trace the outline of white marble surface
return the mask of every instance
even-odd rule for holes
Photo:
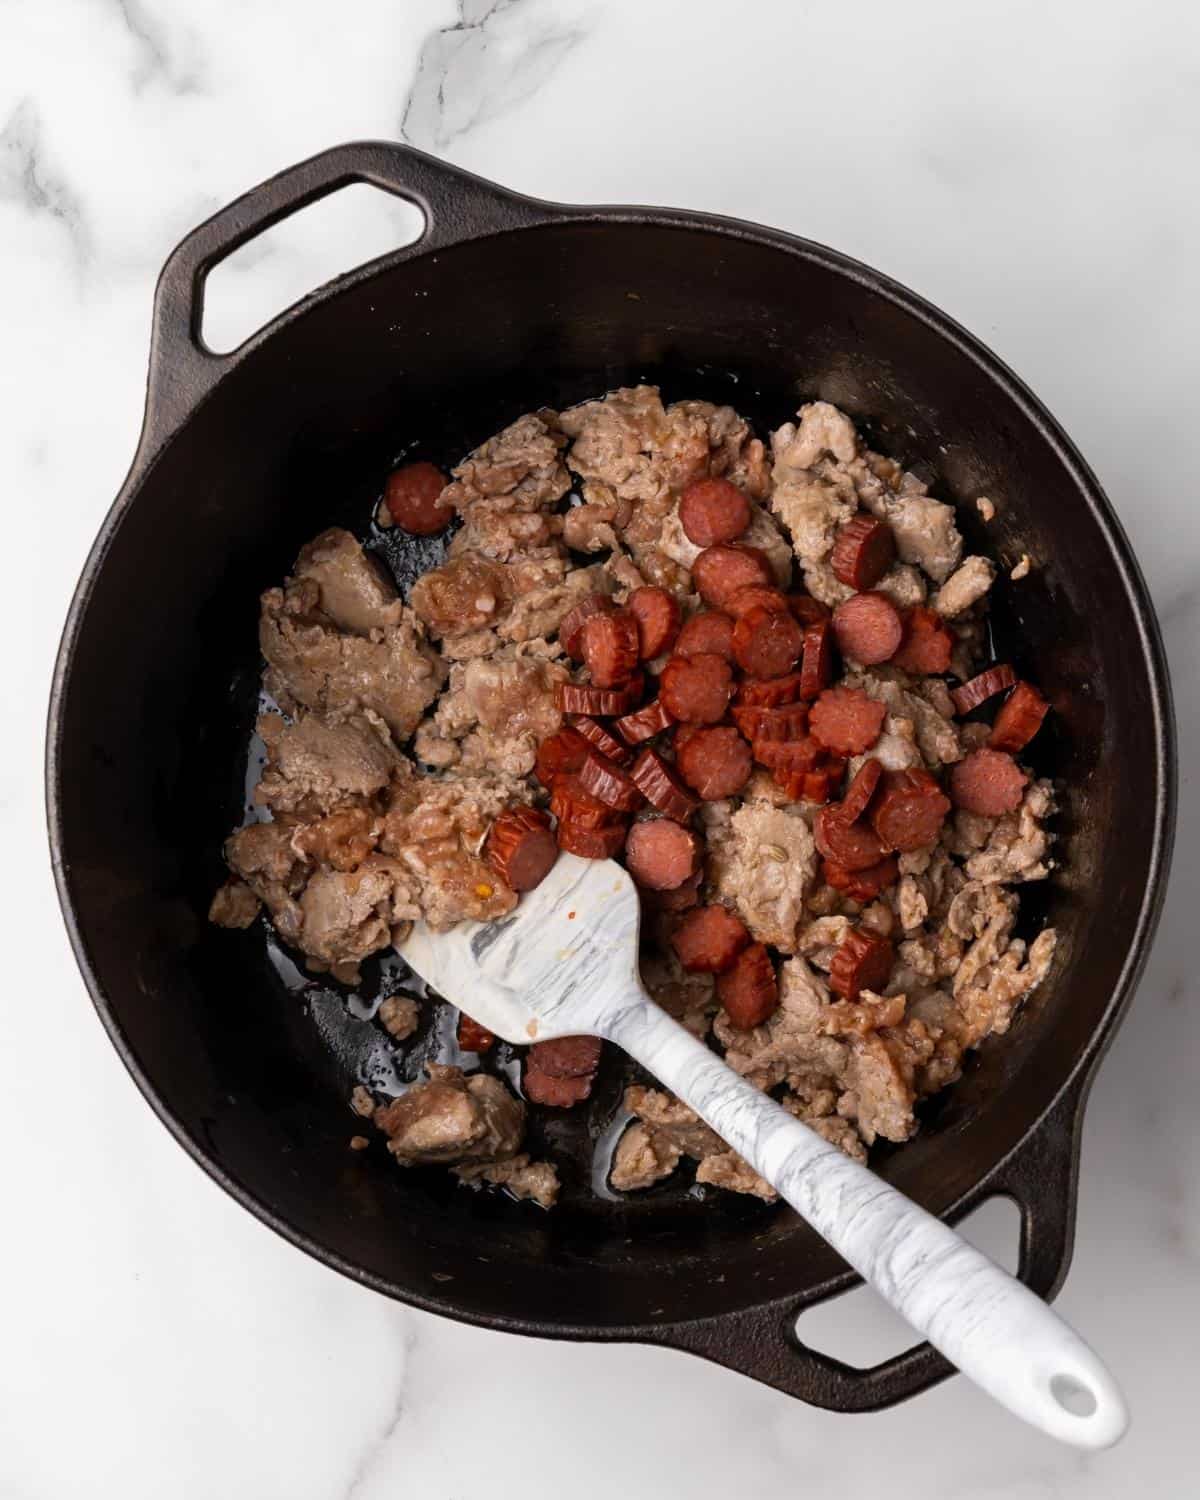
[[[62,1496],[371,1500],[386,1496],[686,1494],[888,1493],[942,1500],[1117,1500],[1142,1491],[1173,1500],[1196,1492],[1189,1368],[1200,1293],[1200,1203],[1194,1075],[1200,1060],[1200,993],[1192,972],[1200,815],[1192,770],[1200,739],[1200,538],[1194,462],[1200,321],[1197,281],[1200,22],[1185,3],[879,3],[845,6],[645,0],[365,0],[336,12],[307,0],[6,0],[0,8],[0,472],[10,554],[0,608],[10,664],[0,761],[6,990],[0,1012],[0,1127],[9,1197],[0,1249],[0,1497],[57,1500]],[[1095,466],[1129,529],[1159,605],[1175,672],[1183,753],[1181,840],[1163,926],[1136,1004],[1096,1084],[1085,1133],[1076,1259],[1059,1305],[1113,1364],[1133,1404],[1134,1430],[1115,1452],[1084,1457],[1027,1431],[960,1380],[877,1418],[833,1417],[672,1352],[535,1343],[460,1327],[391,1304],[303,1258],[249,1218],[188,1162],[140,1101],[93,1017],[58,922],[41,825],[42,714],[57,633],[78,568],[131,456],[140,418],[151,284],[180,232],[249,184],[331,142],[403,132],[417,144],[535,195],[690,205],[777,223],[833,244],[906,280],[985,337],[1047,400]],[[259,253],[257,269],[291,294],[393,233],[386,211],[359,206],[354,233],[331,223]],[[859,1304],[822,1317],[828,1348],[859,1353],[876,1332],[875,1313]],[[233,278],[230,317],[250,301]]]

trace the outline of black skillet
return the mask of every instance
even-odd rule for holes
[[[157,1114],[218,1183],[295,1244],[363,1283],[422,1308],[495,1328],[562,1338],[651,1342],[698,1353],[823,1407],[867,1411],[908,1397],[947,1375],[949,1366],[925,1344],[870,1370],[851,1369],[800,1344],[795,1315],[853,1284],[844,1263],[790,1213],[671,1187],[628,1201],[592,1196],[584,1179],[593,1144],[586,1123],[561,1128],[568,1201],[552,1214],[451,1186],[446,1173],[399,1172],[381,1155],[346,1150],[355,1123],[345,1105],[359,1034],[334,995],[290,994],[260,932],[234,936],[206,926],[221,839],[244,803],[241,762],[253,711],[257,593],[282,576],[302,541],[336,521],[370,537],[371,506],[388,465],[404,452],[447,464],[517,414],[645,378],[673,396],[728,398],[764,431],[816,395],[845,407],[885,452],[927,466],[973,546],[1035,563],[1028,579],[997,591],[1000,644],[1050,695],[1056,711],[1036,758],[1063,785],[1059,874],[1022,897],[1030,924],[1049,918],[1062,935],[1054,973],[1007,1037],[987,1043],[960,1083],[933,1104],[917,1139],[874,1163],[901,1190],[951,1221],[997,1193],[1021,1206],[1020,1277],[1048,1298],[1062,1285],[1072,1250],[1079,1131],[1089,1084],[1144,964],[1163,894],[1174,823],[1174,736],[1169,684],[1155,616],[1125,536],[1091,473],[1050,415],[999,361],[950,319],[885,277],[826,248],[761,226],[673,209],[565,206],[525,199],[400,145],[364,142],[334,149],[270,179],[193,231],[169,257],[156,292],[145,424],[134,463],[87,562],[66,625],[50,703],[47,774],[50,839],[61,900],[83,975],[115,1046]],[[329,283],[226,357],[209,352],[198,337],[205,274],[232,250],[295,210],[351,182],[368,182],[418,204],[427,219],[420,241]],[[430,543],[398,543],[385,550],[403,586],[437,555]],[[610,1078],[589,1125],[600,1132],[619,1083]],[[985,530],[971,502],[985,493],[999,513]]]

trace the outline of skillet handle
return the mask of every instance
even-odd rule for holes
[[[169,255],[158,278],[153,307],[150,364],[141,453],[145,457],[171,433],[181,419],[201,402],[225,371],[292,312],[286,310],[238,349],[221,356],[205,346],[201,334],[205,277],[216,265],[241,246],[296,211],[352,183],[367,183],[405,199],[423,212],[426,226],[418,239],[381,259],[392,264],[478,237],[563,217],[570,210],[517,194],[404,145],[385,141],[364,141],[332,148],[285,170],[242,195],[189,233]],[[340,288],[378,270],[380,259],[352,269],[336,283]],[[305,306],[329,293],[322,287],[303,301]]]
[[[808,1309],[861,1283],[847,1274],[786,1309],[777,1304],[740,1313],[668,1327],[643,1339],[693,1353],[738,1371],[815,1406],[841,1412],[865,1412],[883,1409],[922,1393],[955,1372],[953,1365],[925,1341],[869,1369],[854,1368],[801,1343],[795,1320]],[[1021,1240],[1017,1277],[1036,1294],[1050,1301],[1063,1284],[1070,1262],[1073,1244],[1080,1126],[1088,1081],[1073,1087],[1041,1124],[1034,1136],[1001,1167],[971,1208],[994,1196],[1012,1197],[1021,1211]]]

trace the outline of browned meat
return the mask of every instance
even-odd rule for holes
[[[672,1172],[683,1154],[698,1161],[696,1179],[772,1201],[778,1196],[770,1184],[753,1172],[687,1105],[665,1092],[636,1085],[626,1089],[625,1107],[637,1117],[618,1145],[610,1178],[611,1185],[622,1192],[644,1187]]]
[[[514,1156],[521,1144],[525,1123],[525,1108],[498,1079],[482,1073],[467,1077],[457,1068],[433,1064],[428,1067],[429,1081],[409,1089],[404,1095],[376,1109],[373,1122],[388,1136],[388,1149],[401,1165],[497,1162]]]
[[[443,493],[442,500],[454,506],[465,523],[451,545],[453,556],[473,550],[500,561],[553,542],[562,530],[561,517],[549,511],[570,489],[570,479],[560,456],[565,443],[554,412],[546,410],[523,416],[482,445],[453,470],[454,480]]]
[[[562,726],[562,714],[555,704],[555,687],[569,678],[565,666],[531,655],[520,654],[510,647],[502,655],[455,664],[451,669],[448,688],[439,701],[435,715],[422,726],[415,741],[415,754],[426,763],[441,767],[455,765],[464,773],[490,770],[521,777],[533,771],[539,743]]]
[[[484,1182],[503,1186],[518,1199],[529,1199],[548,1209],[556,1203],[560,1187],[557,1171],[550,1162],[532,1160],[524,1151],[503,1161],[457,1166],[454,1171],[459,1180],[472,1185]]]
[[[267,765],[255,792],[255,801],[276,812],[322,813],[356,798],[369,798],[383,789],[393,774],[407,769],[407,763],[394,746],[386,726],[372,711],[361,715],[335,714],[326,718],[314,713],[303,714],[290,726],[278,713],[260,716],[256,727],[267,749]]]
[[[420,1017],[419,1005],[416,999],[409,995],[400,994],[387,997],[381,1001],[377,1014],[380,1021],[390,1036],[397,1040],[405,1040],[417,1030]]]
[[[244,881],[234,878],[229,880],[217,890],[210,905],[208,917],[216,925],[230,929],[246,929],[254,923],[261,908],[259,899]]]
[[[254,823],[232,834],[224,846],[224,857],[231,871],[242,879],[254,894],[266,907],[274,925],[285,941],[296,942],[302,924],[302,914],[296,898],[303,889],[308,873],[308,859],[296,851],[292,843],[293,835],[302,824],[294,817],[286,816],[269,823]]]
[[[417,883],[400,861],[373,853],[351,872],[319,867],[311,876],[299,900],[303,923],[295,941],[308,956],[331,968],[346,966],[347,971],[368,955],[392,944],[397,928],[421,915]]]
[[[318,608],[341,630],[366,636],[371,630],[398,623],[402,610],[393,581],[375,557],[368,554],[350,533],[340,528],[331,528],[306,545],[298,555],[292,577],[293,582],[311,581],[318,589]]]

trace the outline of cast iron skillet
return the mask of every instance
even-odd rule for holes
[[[112,1041],[158,1115],[215,1180],[285,1237],[360,1282],[425,1309],[497,1328],[556,1337],[657,1343],[701,1354],[823,1407],[872,1410],[933,1385],[949,1368],[926,1344],[865,1372],[814,1353],[797,1340],[796,1314],[853,1284],[846,1266],[790,1213],[668,1190],[624,1202],[592,1198],[574,1178],[565,1207],[550,1215],[348,1150],[347,1076],[268,962],[261,936],[213,932],[204,921],[222,840],[245,796],[235,768],[252,711],[257,593],[281,577],[302,541],[335,520],[364,528],[383,472],[404,451],[448,463],[524,409],[566,403],[644,377],[666,393],[731,399],[764,430],[816,395],[842,405],[896,458],[926,463],[941,495],[958,503],[967,543],[1036,562],[1028,580],[1000,591],[996,628],[1055,703],[1054,729],[1039,748],[1042,769],[1063,779],[1062,873],[1023,897],[1031,922],[1050,917],[1062,935],[1055,972],[1007,1038],[988,1045],[908,1146],[878,1158],[879,1171],[931,1210],[953,1220],[995,1193],[1014,1197],[1022,1210],[1021,1279],[1047,1297],[1061,1285],[1071,1253],[1080,1121],[1090,1079],[1133,991],[1159,911],[1174,825],[1174,750],[1169,686],[1156,620],[1124,535],[1091,473],[1052,418],[992,354],[919,297],[829,249],[759,226],[678,210],[554,205],[523,198],[396,144],[363,142],[329,151],[259,186],[191,233],[169,257],[156,292],[145,425],[133,466],[90,554],[67,623],[51,694],[47,769],[50,839],[62,906],[83,974]],[[198,338],[204,276],[219,260],[274,222],[349,182],[369,182],[418,204],[428,219],[422,240],[326,285],[228,356],[212,355]],[[428,543],[391,553],[403,585],[432,559]],[[986,537],[970,501],[985,492],[999,505]]]

